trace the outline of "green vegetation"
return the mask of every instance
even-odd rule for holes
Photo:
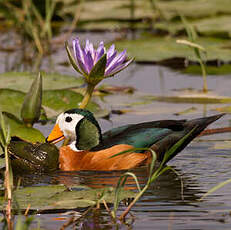
[[[71,224],[75,225],[90,212],[95,213],[104,207],[112,218],[112,223],[117,227],[117,218],[124,222],[126,217],[138,200],[142,197],[161,174],[168,170],[175,170],[164,164],[176,148],[182,145],[187,135],[183,138],[166,153],[163,161],[159,167],[155,167],[156,155],[151,149],[145,149],[152,152],[153,157],[146,183],[142,186],[134,173],[126,172],[120,178],[116,187],[92,188],[86,186],[60,185],[63,181],[62,176],[58,177],[61,181],[56,181],[57,185],[31,186],[26,187],[13,185],[13,176],[9,154],[7,150],[11,136],[15,136],[32,143],[45,141],[44,135],[37,129],[33,127],[37,124],[52,122],[59,113],[78,106],[89,109],[98,117],[108,117],[112,109],[119,107],[114,112],[119,114],[134,112],[138,105],[142,107],[139,112],[145,114],[152,113],[152,105],[156,111],[157,101],[166,104],[191,104],[205,105],[228,104],[221,107],[211,109],[221,112],[231,113],[231,96],[210,94],[207,84],[207,75],[230,75],[231,71],[231,13],[230,0],[100,0],[27,0],[23,1],[11,0],[2,0],[0,4],[0,34],[9,34],[7,38],[1,39],[0,52],[6,52],[8,57],[16,53],[16,63],[13,62],[9,72],[0,73],[0,144],[4,158],[0,160],[0,168],[4,173],[5,187],[1,186],[0,204],[1,208],[6,210],[5,227],[9,230],[13,229],[13,215],[23,211],[37,213],[45,211],[72,210],[78,208],[85,208],[84,212],[80,213],[77,219],[73,214],[63,229]],[[188,74],[203,75],[203,91],[208,94],[195,93],[183,94],[178,93],[151,95],[145,94],[121,95],[124,88],[117,88],[101,86],[96,89],[96,85],[106,77],[105,73],[107,54],[103,55],[99,64],[94,66],[93,71],[80,77],[72,76],[56,73],[56,66],[52,65],[49,58],[54,57],[62,49],[74,30],[95,31],[112,31],[121,32],[109,43],[114,43],[119,51],[126,49],[129,57],[135,57],[135,62],[173,66],[180,66],[183,72]],[[75,59],[72,55],[73,51],[66,44],[67,55],[57,66],[66,66],[68,58],[70,63],[77,72],[77,76],[81,75],[81,62],[76,64]],[[19,215],[14,229],[28,229],[34,219],[25,212],[25,217]],[[230,178],[208,191],[201,200],[220,188],[230,183]],[[127,179],[133,178],[137,186],[137,190],[133,191],[126,190]],[[188,109],[179,108],[178,116],[197,111],[198,107],[192,107]],[[123,199],[132,199],[123,212],[119,214],[118,210]],[[50,65],[38,74],[40,67],[47,57]],[[29,71],[23,67],[26,62],[29,66],[29,70],[36,70],[36,73],[28,72],[15,72],[19,70]],[[102,103],[108,103],[106,110],[102,108]],[[172,112],[170,105],[166,112]],[[159,114],[163,113],[158,106]]]

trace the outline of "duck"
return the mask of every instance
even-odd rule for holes
[[[84,170],[103,171],[126,170],[132,169],[142,165],[146,165],[150,163],[152,158],[150,151],[131,151],[135,148],[150,148],[154,150],[157,156],[157,161],[162,162],[164,158],[164,154],[183,137],[188,134],[182,145],[175,149],[168,161],[174,157],[182,150],[209,125],[225,114],[221,114],[189,120],[165,120],[151,121],[134,124],[129,124],[112,129],[102,134],[100,126],[92,112],[85,109],[74,108],[76,109],[70,109],[60,114],[57,118],[56,123],[46,140],[49,143],[55,144],[64,139],[68,140],[68,144],[59,148],[59,169],[65,171],[80,171]],[[124,154],[118,154],[124,151],[128,151]]]

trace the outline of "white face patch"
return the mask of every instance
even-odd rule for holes
[[[76,141],[76,131],[75,129],[80,120],[81,120],[85,117],[79,114],[75,114],[61,113],[58,117],[56,121],[56,122],[66,138],[70,138],[71,143],[72,142]]]

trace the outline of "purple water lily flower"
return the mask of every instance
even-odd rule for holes
[[[106,49],[103,42],[101,41],[97,49],[94,49],[93,44],[86,40],[85,47],[82,47],[78,38],[73,40],[73,45],[74,55],[75,59],[72,58],[69,50],[67,48],[68,55],[72,64],[74,68],[86,78],[87,82],[91,83],[96,84],[104,78],[113,76],[128,66],[133,60],[133,59],[128,60],[127,58],[126,49],[120,53],[116,52],[114,43],[106,52]]]

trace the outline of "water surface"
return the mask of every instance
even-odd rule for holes
[[[214,186],[227,179],[231,178],[230,166],[231,162],[230,150],[231,142],[230,133],[219,134],[198,138],[168,163],[176,171],[177,175],[172,171],[168,171],[153,184],[131,211],[134,217],[131,226],[120,225],[119,229],[180,229],[207,230],[230,229],[231,219],[230,213],[231,207],[231,184],[217,191],[200,202],[197,200],[206,192]],[[221,105],[214,104],[204,105],[198,104],[153,102],[146,104],[133,105],[144,95],[175,95],[184,93],[183,89],[187,88],[202,89],[202,77],[186,75],[166,67],[150,65],[134,64],[114,78],[108,79],[103,83],[120,86],[130,86],[136,89],[135,94],[118,94],[105,97],[103,101],[99,101],[102,107],[117,110],[123,110],[128,112],[122,115],[111,114],[110,120],[99,119],[103,131],[125,124],[162,119],[188,119],[218,113],[213,110]],[[122,172],[97,173],[87,172],[57,172],[50,175],[32,175],[22,178],[23,186],[55,184],[80,184],[92,187],[114,186]],[[106,211],[102,210],[96,214],[88,216],[76,229],[116,229]],[[214,95],[231,96],[230,88],[231,82],[230,76],[208,76],[208,87]],[[36,218],[40,220],[41,229],[59,229],[67,220],[65,215],[56,212],[37,215]],[[147,168],[143,167],[132,171],[138,176],[141,184],[145,182],[147,175]],[[226,115],[225,117],[215,122],[211,127],[224,127],[229,125],[230,116]],[[67,61],[64,48],[56,54],[55,64]],[[55,69],[61,73],[75,74],[71,67],[66,67],[59,64]],[[177,116],[173,114],[193,106],[197,109],[193,113]],[[35,125],[42,130],[44,135],[48,135],[53,125],[49,124],[45,126]],[[91,35],[95,41],[101,40],[104,34]],[[132,189],[136,186],[131,178],[127,187]],[[89,37],[89,34],[81,34],[81,38]],[[123,211],[125,206],[121,204],[119,212]],[[42,68],[47,69],[47,64],[45,60]],[[1,72],[5,71],[2,64]],[[110,40],[111,36],[105,36]],[[38,225],[35,220],[34,226]]]

